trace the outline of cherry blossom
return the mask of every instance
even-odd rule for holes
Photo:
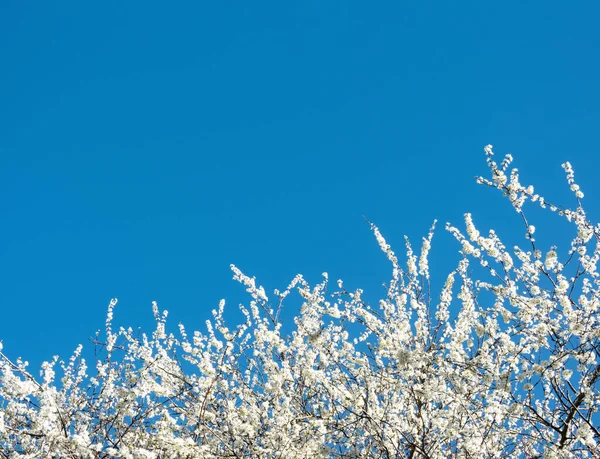
[[[56,356],[35,374],[22,359],[11,360],[0,345],[0,457],[151,458],[255,457],[260,458],[394,457],[423,458],[585,458],[600,457],[599,405],[600,355],[600,279],[597,269],[600,252],[600,226],[590,223],[582,206],[583,195],[570,164],[563,164],[569,189],[575,194],[576,207],[564,208],[535,193],[532,185],[523,185],[509,154],[497,165],[491,144],[484,148],[491,178],[478,177],[478,183],[500,191],[523,220],[524,247],[508,248],[495,231],[478,229],[475,216],[465,213],[464,231],[448,223],[445,228],[457,240],[459,256],[455,269],[440,280],[430,277],[429,255],[433,248],[433,226],[417,254],[407,237],[404,266],[375,224],[370,224],[376,241],[392,266],[384,297],[371,305],[360,290],[348,291],[340,279],[331,287],[326,272],[321,282],[311,286],[300,274],[283,291],[275,290],[271,299],[255,279],[232,265],[233,277],[247,289],[250,303],[240,306],[243,321],[226,325],[224,300],[214,311],[204,331],[189,332],[180,324],[177,333],[169,332],[167,313],[152,305],[157,328],[149,335],[126,328],[113,329],[113,313],[118,310],[116,298],[109,303],[104,334],[95,336],[95,362],[87,362],[81,345],[67,362]],[[573,232],[570,248],[538,246],[533,234],[546,234],[553,229],[529,223],[525,210],[529,201],[570,222]],[[292,325],[283,326],[279,315],[293,293],[302,303]],[[435,295],[432,285],[441,285],[441,293]]]

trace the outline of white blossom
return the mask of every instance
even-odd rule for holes
[[[320,283],[312,286],[299,274],[284,291],[274,290],[276,301],[271,303],[264,288],[232,264],[233,277],[248,290],[249,304],[240,306],[241,323],[225,322],[225,300],[221,301],[202,331],[189,332],[180,323],[177,337],[168,330],[167,313],[152,303],[156,327],[150,335],[112,326],[117,299],[109,302],[104,335],[95,337],[95,362],[88,367],[81,345],[66,362],[57,357],[43,364],[38,377],[29,372],[26,360],[8,358],[0,344],[0,455],[4,457],[159,458],[234,457],[291,458],[409,457],[416,458],[502,457],[599,458],[600,284],[596,266],[600,258],[600,226],[590,223],[578,199],[573,210],[554,205],[521,183],[517,169],[507,170],[514,160],[509,154],[497,165],[491,144],[484,148],[491,178],[478,177],[477,182],[503,192],[526,226],[526,248],[507,249],[496,231],[482,232],[467,212],[464,232],[448,223],[446,229],[458,242],[457,264],[451,273],[440,279],[430,272],[433,226],[416,255],[407,237],[402,264],[375,224],[370,224],[376,241],[391,264],[391,280],[381,298],[373,303],[362,289],[347,290],[339,279],[336,292],[328,293],[329,276],[324,272]],[[573,228],[571,247],[565,249],[537,247],[532,236],[536,230],[525,214],[527,200],[554,211]],[[280,313],[291,293],[298,293],[299,312],[291,323],[281,324]],[[579,200],[582,195],[569,162],[564,164],[568,185]]]

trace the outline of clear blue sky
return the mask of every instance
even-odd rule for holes
[[[376,223],[400,254],[405,233],[417,243],[436,217],[440,223],[431,255],[442,265],[455,263],[457,247],[442,228],[446,220],[460,225],[463,212],[472,212],[485,230],[491,226],[508,231],[520,221],[499,196],[474,184],[473,175],[486,173],[483,146],[492,142],[499,157],[512,152],[526,182],[533,182],[549,197],[569,198],[559,164],[571,160],[593,216],[598,216],[598,127],[600,120],[598,2],[358,2],[354,1],[248,2],[50,2],[6,1],[0,2],[0,210],[2,218],[0,229],[0,337],[9,356],[22,355],[35,365],[57,353],[64,357],[102,326],[110,297],[119,297],[116,323],[152,330],[151,300],[170,311],[172,330],[179,321],[199,330],[223,297],[231,308],[246,298],[243,289],[230,278],[229,263],[235,263],[268,289],[283,288],[298,271],[315,283],[323,270],[353,286],[377,290],[390,271],[361,215]]]

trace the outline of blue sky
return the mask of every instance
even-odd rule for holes
[[[109,299],[117,296],[116,323],[152,330],[151,300],[169,310],[172,330],[180,320],[190,329],[201,329],[222,297],[231,309],[246,299],[244,289],[231,279],[230,262],[257,278],[269,291],[284,287],[298,271],[314,284],[325,270],[349,286],[370,289],[376,297],[390,270],[362,216],[377,224],[400,254],[404,233],[417,243],[436,217],[440,222],[431,255],[441,268],[455,264],[457,246],[443,230],[446,220],[460,225],[464,212],[472,212],[484,230],[492,226],[502,234],[513,234],[518,217],[499,196],[476,185],[472,176],[487,173],[482,147],[492,142],[499,157],[512,152],[526,182],[534,183],[549,198],[571,204],[560,165],[566,159],[572,161],[592,217],[597,216],[599,146],[595,136],[600,120],[598,6],[596,2],[198,2],[43,2],[7,1],[0,3],[0,213],[1,339],[9,357],[23,356],[35,365],[57,353],[65,357],[103,325]]]

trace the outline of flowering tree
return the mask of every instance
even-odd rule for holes
[[[97,335],[95,368],[90,373],[80,347],[67,363],[55,360],[43,364],[39,379],[28,371],[25,361],[12,361],[0,352],[0,457],[155,458],[248,457],[289,458],[350,457],[413,458],[600,457],[599,404],[600,354],[600,282],[596,268],[600,254],[600,227],[589,223],[580,201],[583,196],[568,162],[562,165],[578,204],[575,209],[556,207],[520,183],[516,168],[507,173],[512,158],[508,155],[498,166],[489,145],[485,150],[491,178],[478,178],[478,183],[501,190],[524,221],[527,247],[508,250],[493,230],[486,237],[477,230],[469,213],[465,215],[466,233],[448,224],[446,228],[461,245],[459,266],[449,274],[438,299],[431,294],[428,256],[433,235],[433,227],[417,255],[406,239],[407,262],[404,268],[375,225],[370,225],[380,247],[392,265],[392,277],[378,305],[366,304],[361,290],[347,291],[339,280],[334,292],[327,295],[328,277],[312,288],[300,275],[282,292],[276,290],[271,301],[261,286],[232,265],[234,278],[245,285],[252,299],[247,307],[239,306],[246,321],[230,329],[223,320],[224,301],[206,324],[208,332],[188,334],[181,324],[177,335],[166,333],[166,314],[153,305],[157,327],[151,336],[137,335],[130,329],[111,329],[115,299],[109,304],[105,338]],[[575,235],[568,250],[538,248],[522,206],[528,201],[555,212],[574,226]],[[279,316],[290,293],[298,292],[303,302],[291,333],[283,333]],[[483,280],[471,278],[476,263]],[[62,377],[59,384],[54,377],[58,366]]]

